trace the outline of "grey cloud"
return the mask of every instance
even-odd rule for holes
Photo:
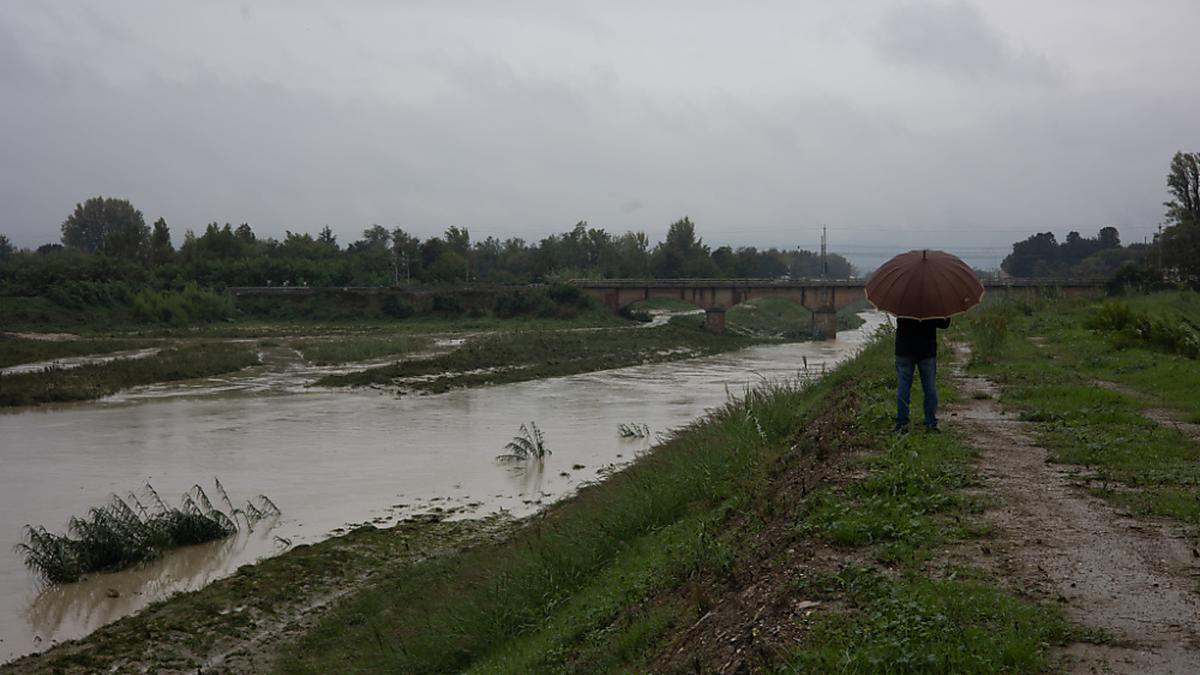
[[[532,68],[485,49],[449,52],[432,43],[378,57],[397,61],[397,82],[411,87],[414,71],[437,81],[420,96],[339,95],[206,69],[203,60],[187,75],[108,78],[101,65],[64,47],[56,60],[0,34],[0,201],[7,206],[0,230],[25,247],[51,241],[74,203],[97,194],[130,198],[149,218],[166,217],[177,237],[210,221],[248,222],[262,235],[280,237],[284,230],[315,232],[328,223],[345,243],[373,223],[403,227],[424,238],[457,224],[475,235],[537,239],[582,221],[614,231],[637,229],[659,239],[673,219],[689,214],[710,245],[817,246],[820,224],[829,223],[833,250],[847,252],[865,268],[883,249],[928,245],[971,251],[977,264],[995,264],[1012,241],[1045,229],[1090,231],[1115,223],[1127,239],[1141,239],[1129,227],[1150,227],[1160,219],[1164,168],[1176,146],[1188,141],[1198,94],[1178,87],[1085,91],[1081,88],[990,88],[989,80],[1014,77],[1015,51],[975,11],[975,18],[937,25],[962,26],[982,45],[967,71],[949,71],[930,55],[967,50],[971,44],[893,60],[953,74],[932,83],[921,72],[901,73],[880,66],[870,54],[852,85],[833,91],[802,82],[763,92],[632,86],[623,67],[598,60],[573,70]],[[898,91],[914,83],[936,90],[940,104],[914,108],[871,85],[883,83]],[[354,65],[344,52],[333,73]],[[758,79],[792,74],[784,67]]]
[[[875,43],[880,54],[889,61],[934,69],[954,77],[974,80],[997,77],[1046,84],[1059,81],[1062,75],[1045,57],[1027,50],[1015,50],[1003,34],[989,24],[977,7],[963,2],[922,2],[897,6],[885,13]]]

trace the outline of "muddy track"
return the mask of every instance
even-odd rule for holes
[[[1048,451],[1035,442],[1032,426],[1005,412],[995,400],[999,389],[985,378],[966,375],[957,367],[952,376],[965,401],[947,409],[952,425],[962,432],[964,441],[980,450],[979,471],[985,498],[992,502],[984,517],[996,530],[996,538],[984,547],[981,563],[1013,590],[1043,600],[1061,603],[1069,620],[1108,640],[1102,644],[1074,643],[1062,650],[1067,671],[1089,673],[1200,673],[1200,562],[1181,527],[1167,522],[1132,518],[1086,492],[1075,468],[1048,463]],[[966,349],[959,347],[960,362],[966,362]]]

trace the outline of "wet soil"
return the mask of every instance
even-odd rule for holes
[[[983,494],[992,507],[982,517],[995,528],[995,535],[972,561],[992,570],[1011,590],[1041,600],[1061,603],[1068,618],[1086,630],[1099,644],[1077,642],[1062,649],[1066,667],[1070,672],[1135,673],[1200,673],[1200,562],[1185,530],[1170,522],[1131,517],[1088,492],[1077,468],[1048,463],[1048,451],[1035,442],[1031,424],[1019,421],[997,404],[998,388],[988,379],[954,371],[953,378],[965,400],[947,411],[967,442],[980,450],[979,471]]]
[[[794,526],[797,517],[796,510],[811,490],[848,484],[863,477],[862,465],[856,461],[879,450],[861,445],[853,432],[855,404],[853,387],[848,387],[837,395],[829,398],[773,472],[767,491],[761,495],[753,513],[740,514],[728,530],[756,532],[742,544],[750,548],[742,553],[729,579],[697,578],[678,591],[672,603],[696,611],[696,615],[669,639],[652,662],[650,672],[746,673],[768,671],[784,661],[821,615],[841,610],[841,603],[804,590],[809,581],[835,574],[848,563],[870,564],[870,551],[834,547],[812,536],[799,536]]]

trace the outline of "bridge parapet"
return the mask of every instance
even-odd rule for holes
[[[775,297],[789,299],[809,309],[814,315],[814,328],[822,337],[832,338],[836,330],[836,312],[865,297],[866,279],[625,279],[577,280],[570,282],[615,312],[628,305],[640,301],[662,298],[677,299],[707,310],[725,310],[751,299]],[[1090,278],[1063,279],[1053,278],[986,280],[984,285],[987,292],[1002,294],[1049,291],[1072,297],[1096,294],[1103,286],[1103,280]]]

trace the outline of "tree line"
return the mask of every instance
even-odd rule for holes
[[[1200,153],[1177,152],[1171,162],[1166,182],[1169,195],[1161,229],[1150,243],[1138,243],[1122,246],[1118,231],[1112,227],[1101,228],[1095,237],[1084,237],[1074,231],[1068,234],[1065,241],[1059,243],[1052,232],[1038,233],[1013,244],[1012,252],[1002,261],[1001,269],[1014,277],[1113,277],[1119,284],[1150,288],[1173,282],[1200,290]]]
[[[519,238],[473,240],[467,228],[451,226],[442,235],[421,239],[402,229],[372,225],[356,240],[343,247],[328,226],[315,235],[287,231],[282,240],[258,236],[249,224],[210,223],[198,234],[189,229],[178,249],[173,246],[169,225],[161,218],[148,226],[141,212],[125,199],[94,197],[76,206],[63,223],[61,242],[18,252],[0,234],[0,281],[11,291],[35,293],[53,283],[69,279],[155,281],[162,287],[189,282],[207,286],[400,286],[474,283],[519,284],[582,278],[709,278],[848,277],[854,273],[851,264],[839,254],[828,255],[825,269],[818,253],[798,249],[710,247],[697,235],[695,225],[686,217],[671,224],[665,239],[653,246],[642,231],[615,235],[581,221],[568,231],[531,243]]]

